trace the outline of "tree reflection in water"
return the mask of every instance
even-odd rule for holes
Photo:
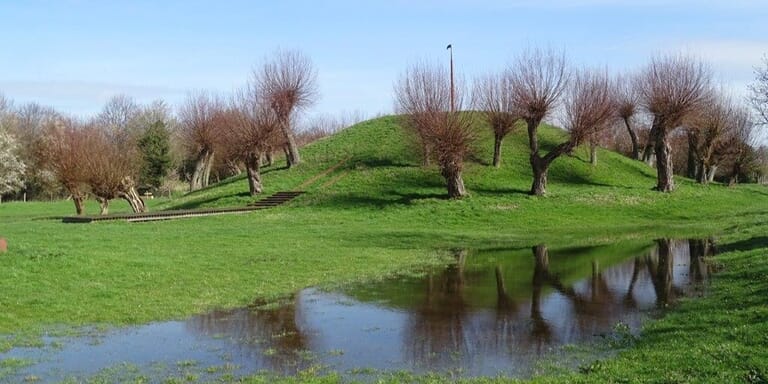
[[[690,291],[694,285],[706,281],[711,272],[705,258],[716,251],[712,240],[680,240],[660,239],[639,254],[612,254],[614,248],[549,250],[543,243],[527,250],[527,262],[520,250],[507,254],[500,252],[490,258],[463,250],[454,250],[455,262],[440,272],[430,274],[423,279],[370,284],[362,291],[349,291],[327,299],[318,292],[313,293],[318,300],[302,300],[300,293],[294,304],[271,310],[243,310],[216,312],[196,318],[188,323],[191,330],[208,335],[225,335],[249,351],[255,365],[283,373],[294,373],[308,365],[296,355],[307,349],[318,355],[331,350],[345,351],[342,357],[319,362],[346,368],[380,366],[381,361],[392,362],[392,369],[443,370],[459,367],[464,371],[476,374],[493,374],[498,371],[530,367],[537,358],[560,345],[592,340],[598,335],[610,333],[619,321],[637,327],[644,311],[665,307]],[[373,328],[385,330],[362,332],[366,321],[379,321],[384,318],[391,319]],[[355,315],[356,305],[362,309]],[[383,352],[370,353],[371,348]]]

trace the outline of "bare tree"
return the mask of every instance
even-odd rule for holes
[[[297,111],[311,106],[316,100],[318,96],[317,83],[317,74],[310,59],[299,51],[278,51],[272,59],[266,61],[262,67],[254,71],[253,80],[267,104],[274,112],[280,123],[280,129],[285,141],[286,162],[289,168],[297,165],[301,162],[299,150],[292,124],[292,119]]]
[[[482,111],[494,134],[494,143],[493,166],[499,168],[501,160],[501,152],[502,142],[504,138],[515,130],[517,121],[521,119],[516,115],[516,111],[512,102],[512,94],[510,78],[506,73],[488,75],[475,81],[473,96],[473,102],[476,108]]]
[[[179,111],[180,124],[183,140],[194,163],[194,170],[190,180],[190,192],[208,186],[211,169],[213,164],[220,132],[222,117],[222,108],[219,100],[203,92],[196,92],[189,95]]]
[[[622,121],[630,137],[632,148],[632,158],[636,160],[641,160],[638,136],[634,127],[632,119],[637,112],[639,101],[639,95],[635,88],[634,83],[631,79],[625,76],[618,76],[615,81],[615,85],[614,90],[615,94],[616,112],[618,116]]]
[[[536,49],[524,52],[513,62],[508,71],[512,93],[512,102],[517,114],[526,122],[530,153],[530,162],[533,172],[534,178],[530,193],[534,195],[543,195],[546,190],[546,171],[553,157],[560,156],[553,153],[548,160],[540,151],[538,136],[538,128],[544,118],[548,116],[556,107],[569,79],[569,72],[564,55]]]
[[[462,177],[463,163],[475,138],[469,114],[459,112],[462,102],[461,91],[455,97],[457,108],[452,111],[450,78],[447,71],[438,65],[418,64],[408,68],[395,85],[395,94],[399,113],[406,115],[405,124],[413,130],[420,133],[424,142],[431,150],[430,155],[434,157],[447,184],[448,198],[459,198],[467,194]]]
[[[129,96],[121,94],[110,98],[96,117],[98,124],[103,127],[109,135],[110,139],[122,146],[130,146],[140,134],[140,128],[137,123],[137,118],[141,112],[141,107]]]
[[[755,152],[754,148],[757,143],[756,127],[752,119],[750,112],[747,108],[736,108],[733,113],[733,120],[730,137],[730,150],[732,158],[732,163],[729,180],[729,185],[736,185],[739,181],[739,177],[744,173],[748,171],[748,167],[754,159]]]
[[[238,93],[232,103],[231,112],[232,123],[228,128],[225,136],[230,144],[228,145],[236,159],[244,162],[249,183],[249,191],[252,196],[262,192],[263,188],[260,170],[262,157],[273,147],[275,142],[279,140],[280,123],[274,111],[269,105],[265,104],[255,87],[249,87]]]
[[[686,116],[695,111],[709,99],[711,85],[711,75],[707,66],[691,58],[679,56],[661,56],[653,58],[650,63],[637,78],[636,83],[642,107],[653,116],[650,138],[654,145],[654,150],[656,157],[657,179],[656,191],[669,192],[674,189],[672,155],[669,137],[671,132],[681,126]]]
[[[684,124],[688,135],[689,159],[688,171],[689,177],[695,178],[699,183],[706,184],[714,174],[718,160],[722,158],[729,146],[729,132],[735,128],[735,124],[739,124],[738,117],[738,108],[730,98],[719,94],[712,97],[712,102],[704,105],[698,113],[693,113]]]
[[[60,118],[46,127],[46,132],[38,154],[38,163],[50,169],[72,199],[77,215],[82,215],[84,211],[84,202],[87,196],[88,188],[86,184],[86,178],[84,165],[85,155],[89,146],[88,137],[79,128],[79,123],[71,119]]]

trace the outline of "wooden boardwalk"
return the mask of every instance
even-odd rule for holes
[[[159,211],[153,212],[103,215],[89,216],[69,216],[61,218],[63,223],[88,223],[104,221],[116,221],[139,222],[176,219],[183,218],[219,215],[232,214],[242,214],[274,207],[284,204],[304,193],[303,191],[282,191],[243,207],[218,208],[204,209],[180,210]]]

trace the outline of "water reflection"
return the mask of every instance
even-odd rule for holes
[[[97,344],[75,341],[52,353],[53,357],[21,372],[56,382],[65,373],[83,375],[126,361],[147,368],[158,362],[171,363],[193,359],[202,367],[230,363],[242,368],[235,373],[246,374],[265,369],[289,375],[319,363],[342,373],[359,367],[383,370],[460,371],[462,375],[528,375],[536,362],[564,344],[594,341],[622,322],[635,331],[648,312],[667,307],[681,297],[703,288],[712,271],[706,259],[716,251],[712,240],[680,240],[660,239],[651,244],[621,244],[588,248],[550,249],[542,243],[531,248],[477,252],[454,250],[455,262],[441,271],[421,277],[381,282],[333,293],[310,289],[299,292],[290,305],[267,310],[216,311],[181,322],[160,323],[108,334]],[[34,352],[13,350],[0,358],[34,356]]]

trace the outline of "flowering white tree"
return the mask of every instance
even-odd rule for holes
[[[23,186],[23,177],[25,166],[16,154],[17,148],[17,144],[15,138],[3,130],[0,130],[0,202],[2,199],[2,195],[6,193],[14,192]]]

